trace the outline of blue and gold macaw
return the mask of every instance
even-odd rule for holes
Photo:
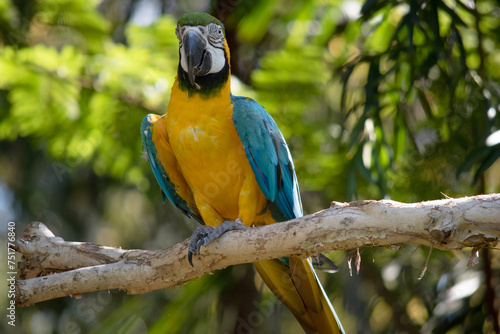
[[[303,215],[298,185],[291,156],[286,143],[275,122],[262,106],[251,99],[232,95],[230,91],[230,54],[223,25],[220,21],[205,13],[192,13],[181,16],[175,32],[179,40],[179,58],[178,73],[173,86],[167,112],[162,116],[151,114],[144,118],[141,128],[143,144],[151,167],[164,197],[185,214],[203,224],[193,235],[188,258],[192,265],[192,253],[199,254],[199,249],[229,229],[263,225],[293,219]],[[264,281],[273,292],[292,312],[307,333],[344,333],[342,327],[312,267],[311,260],[297,256],[253,263],[256,269]]]

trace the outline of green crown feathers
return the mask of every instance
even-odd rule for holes
[[[179,19],[178,24],[180,26],[199,26],[197,25],[206,26],[210,24],[210,23],[214,23],[221,26],[224,30],[224,26],[221,21],[220,21],[214,17],[206,13],[198,12],[195,12],[191,13],[187,13],[185,14]]]

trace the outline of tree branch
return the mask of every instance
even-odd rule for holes
[[[447,250],[471,247],[475,250],[490,245],[495,246],[500,238],[500,193],[465,198],[440,200],[409,204],[386,200],[378,201],[362,201],[347,203],[333,202],[330,208],[304,217],[281,223],[244,230],[229,232],[202,249],[202,255],[194,258],[194,267],[190,266],[187,260],[188,239],[164,250],[123,250],[89,243],[69,242],[55,236],[41,223],[36,222],[28,225],[22,239],[17,240],[15,250],[23,255],[19,267],[20,280],[16,281],[16,302],[18,306],[25,306],[51,299],[105,289],[121,289],[132,294],[144,293],[154,290],[179,285],[227,266],[294,255],[310,256],[316,253],[367,246],[397,247],[401,244],[416,244]]]

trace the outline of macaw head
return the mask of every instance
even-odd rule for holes
[[[179,41],[179,62],[178,75],[181,85],[191,91],[194,89],[201,91],[211,90],[226,82],[229,77],[229,50],[225,37],[225,33],[223,24],[211,15],[204,13],[189,13],[183,15],[178,22],[176,30],[176,34]]]

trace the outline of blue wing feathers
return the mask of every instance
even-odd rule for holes
[[[244,148],[247,157],[260,187],[266,197],[275,204],[284,218],[291,219],[302,216],[302,206],[296,177],[291,156],[285,141],[275,122],[262,106],[250,98],[231,96],[233,104],[233,122]]]
[[[246,155],[259,185],[265,196],[274,205],[270,206],[274,217],[279,221],[296,218],[302,216],[302,207],[298,185],[291,156],[285,141],[275,122],[265,109],[252,99],[243,97],[231,96],[233,104],[233,122],[244,148]],[[172,183],[158,158],[156,147],[153,138],[154,124],[149,114],[144,119],[141,125],[141,134],[144,148],[156,179],[162,191],[163,198],[167,198],[186,215],[194,218],[203,223],[201,217],[191,211],[187,202],[177,194],[175,184]]]
[[[204,224],[201,218],[191,212],[187,202],[178,195],[175,189],[175,184],[172,183],[158,158],[156,147],[153,138],[153,130],[154,124],[151,119],[152,115],[147,115],[143,120],[141,124],[141,135],[143,144],[143,148],[147,154],[148,160],[153,171],[155,177],[161,189],[163,202],[165,202],[165,196],[176,207],[182,211],[186,216],[196,218],[200,223]]]

